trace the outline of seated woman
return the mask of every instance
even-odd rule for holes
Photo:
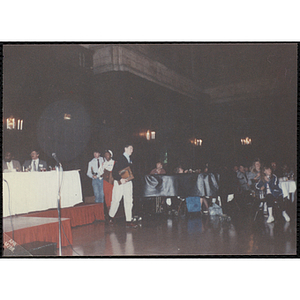
[[[251,167],[250,166],[250,171],[247,175],[250,185],[255,186],[255,185],[259,180],[260,178],[262,165],[260,159],[258,158],[256,159],[255,159]]]
[[[264,191],[266,203],[267,203],[268,211],[269,216],[266,223],[270,223],[274,222],[273,211],[275,200],[277,200],[277,202],[284,218],[286,222],[290,222],[290,218],[286,212],[284,208],[283,198],[283,194],[282,191],[278,185],[278,179],[276,175],[272,174],[272,171],[270,167],[264,167],[263,172],[261,176],[259,181],[256,184],[256,189]]]
[[[259,158],[255,159],[251,167],[250,166],[250,171],[247,175],[248,179],[248,182],[250,186],[251,191],[254,193],[256,199],[262,199],[264,198],[264,194],[263,191],[259,190],[257,190],[255,186],[258,182],[260,179],[262,167],[262,164]]]

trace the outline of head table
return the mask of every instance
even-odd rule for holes
[[[40,211],[53,208],[57,208],[58,196],[59,179],[61,179],[61,199],[60,197],[61,208],[70,207],[82,202],[82,191],[79,170],[58,172],[56,171],[38,172],[11,172],[3,173],[3,217],[11,215],[22,214],[35,211]]]

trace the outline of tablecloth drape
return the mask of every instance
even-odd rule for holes
[[[203,173],[199,174],[187,174],[165,175],[148,175],[144,176],[143,181],[143,190],[142,197],[155,197],[166,196],[170,197],[174,196],[189,197],[196,197],[194,196],[203,197],[217,197],[219,189],[219,174],[207,173]]]
[[[3,217],[11,215],[27,213],[29,212],[46,210],[52,208],[57,208],[58,188],[59,184],[57,172],[55,171],[49,171],[47,172],[13,172],[3,173],[3,194]],[[82,202],[82,191],[80,178],[78,169],[73,171],[66,171],[62,172],[61,199],[61,208],[70,207]]]
[[[291,180],[287,181],[284,181],[280,180],[279,183],[279,187],[282,189],[283,193],[283,197],[288,197],[286,198],[290,199],[290,194],[292,194],[291,200],[294,201],[294,194],[296,190],[296,185],[295,181]]]

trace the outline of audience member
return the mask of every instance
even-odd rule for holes
[[[166,172],[163,168],[163,166],[161,162],[157,162],[156,164],[156,168],[151,171],[150,174],[150,175],[161,174],[166,174]]]
[[[242,192],[249,191],[250,191],[250,186],[251,182],[249,180],[248,175],[249,177],[249,172],[246,172],[245,169],[244,165],[241,164],[237,173],[237,177],[239,181],[239,186]]]
[[[239,171],[237,173],[238,183],[238,189],[237,198],[241,204],[245,205],[246,204],[251,204],[253,199],[253,197],[251,195],[251,179],[249,179],[249,172],[246,172],[243,164],[242,163],[239,167]]]
[[[185,170],[180,166],[179,166],[175,168],[174,173],[178,174],[187,173],[187,171],[183,171]]]
[[[251,167],[250,168],[250,172],[248,174],[248,179],[251,180],[251,184],[249,181],[249,183],[253,189],[254,187],[254,185],[258,182],[260,178],[262,165],[260,159],[259,158],[255,159]]]
[[[281,177],[287,179],[289,179],[294,178],[294,174],[293,169],[292,171],[286,163],[284,164],[283,164],[282,168]]]
[[[206,197],[207,195],[203,197],[200,197],[201,210],[203,214],[208,214],[209,208],[209,206]],[[208,163],[206,163],[201,169],[204,171],[199,175],[203,177],[203,183],[205,187],[205,182],[208,178],[209,174],[208,175],[209,170],[208,167]]]
[[[236,172],[232,169],[230,169],[225,166],[221,168],[220,168],[219,172],[220,176],[219,193],[221,199],[221,203],[223,214],[228,214],[227,203],[228,195],[232,194],[236,194],[238,185],[238,180],[236,174]]]
[[[278,179],[280,176],[280,172],[277,166],[277,163],[274,161],[272,161],[271,164],[271,169],[273,174],[277,176]]]
[[[270,167],[264,167],[261,176],[259,180],[256,184],[256,188],[263,191],[265,196],[265,200],[267,204],[268,210],[268,215],[267,223],[271,223],[274,222],[273,209],[275,202],[276,200],[277,202],[279,207],[286,222],[290,222],[290,218],[286,212],[284,207],[283,196],[282,190],[280,188],[278,184],[278,179],[276,175],[272,174],[272,171]]]

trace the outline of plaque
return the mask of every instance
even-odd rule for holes
[[[127,167],[123,169],[124,170],[119,171],[119,175],[120,175],[122,179],[126,179],[128,181],[133,180],[131,179],[135,179],[134,178],[133,174],[130,168],[130,166]]]

